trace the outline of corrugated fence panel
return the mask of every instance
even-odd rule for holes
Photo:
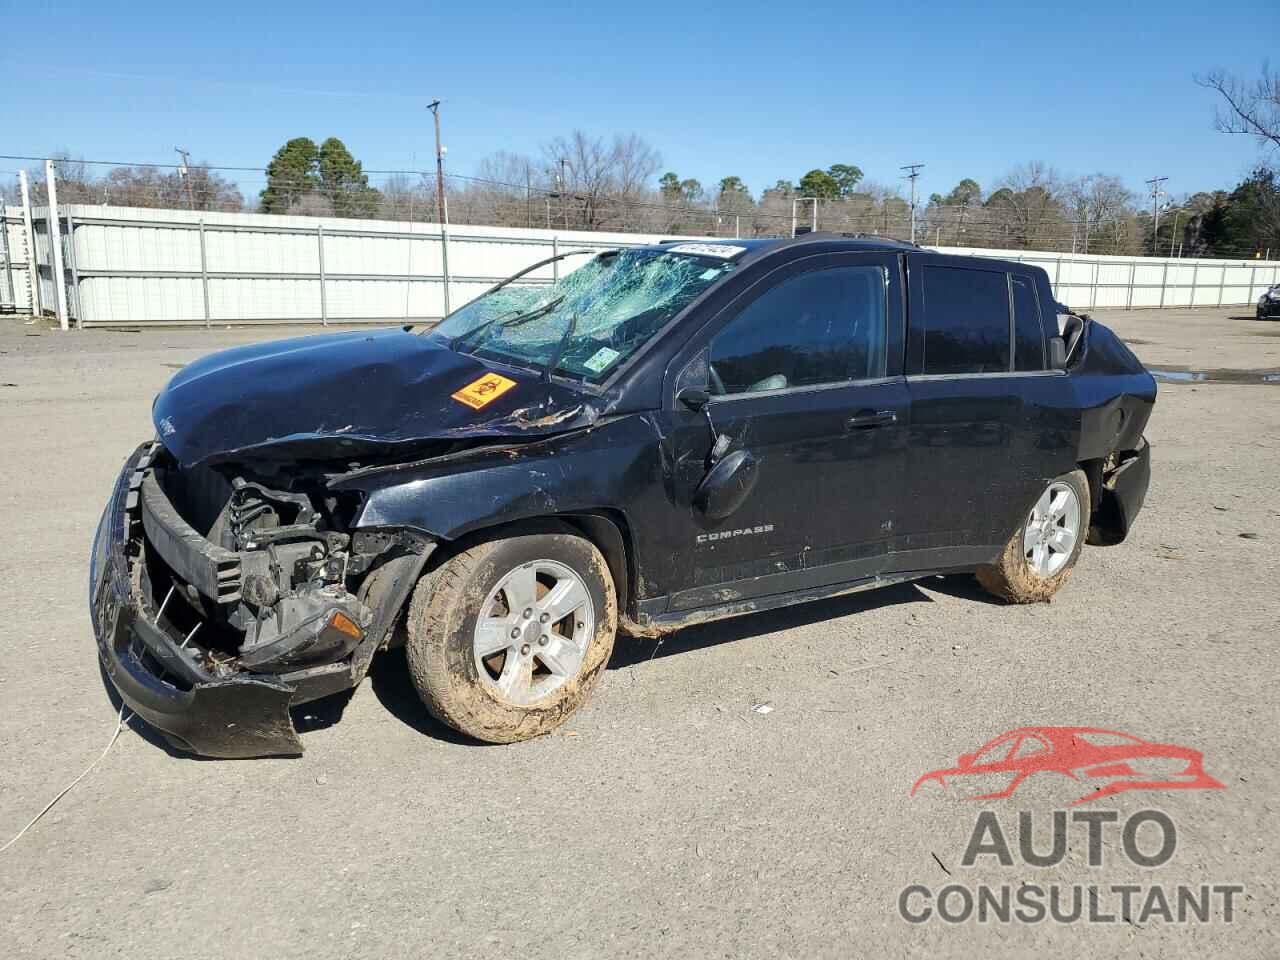
[[[4,205],[0,200],[0,210],[3,214],[3,236],[0,240],[0,308],[22,312],[31,310],[26,240],[21,207]]]
[[[435,319],[446,313],[445,276],[448,281],[448,307],[457,308],[500,280],[556,253],[652,243],[668,236],[469,226],[441,229],[439,224],[69,205],[60,209],[71,314],[80,325],[221,324],[264,322],[391,322]],[[994,249],[941,247],[939,252],[1011,259],[1045,269],[1058,299],[1074,308],[1247,305],[1280,279],[1280,265],[1275,262],[1137,258]],[[12,257],[13,295],[19,309],[29,309],[25,236],[18,207],[5,210]],[[52,313],[54,297],[47,210],[38,207],[34,212],[36,276],[45,310]],[[530,273],[529,282],[547,282],[586,261],[575,258]],[[73,241],[66,236],[68,217],[73,225]]]
[[[452,228],[448,233],[447,262],[444,236],[438,224],[71,206],[62,208],[75,222],[75,272],[79,282],[78,319],[84,326],[98,324],[393,321],[438,318],[445,313],[444,277],[448,274],[450,306],[456,308],[500,280],[556,252],[584,249],[594,252],[612,247],[653,242],[658,237],[476,227]],[[538,270],[529,279],[544,282],[585,262],[585,258]]]

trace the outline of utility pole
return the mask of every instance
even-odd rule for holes
[[[178,169],[179,176],[185,184],[189,209],[194,209],[194,203],[190,176],[189,151],[175,146],[175,151],[179,154],[182,159],[182,163]]]
[[[910,234],[910,240],[914,245],[916,238],[916,181],[919,175],[919,170],[926,164],[920,163],[914,163],[901,166],[900,169],[907,171],[906,177],[911,183],[910,213],[911,217]]]
[[[560,197],[563,216],[564,228],[567,230],[569,226],[568,213],[568,208],[566,200],[566,192],[567,180],[565,176],[565,171],[568,164],[567,160],[561,156],[558,161],[560,167],[559,184]]]
[[[437,181],[436,185],[438,222],[442,225],[446,223],[444,181],[444,171],[443,166],[445,150],[441,145],[439,110],[442,101],[437,99],[426,105],[433,114],[436,149]]]
[[[1158,256],[1159,251],[1158,246],[1159,202],[1160,197],[1165,195],[1160,185],[1170,178],[1166,176],[1152,178],[1144,182],[1151,187],[1151,193],[1153,205],[1153,239],[1152,250],[1153,256]]]
[[[47,224],[49,229],[51,278],[55,296],[54,305],[60,328],[64,331],[69,330],[66,284],[56,186],[57,179],[54,162],[46,159],[45,164],[47,199]]]

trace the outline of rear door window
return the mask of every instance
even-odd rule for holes
[[[1015,371],[1032,371],[1043,370],[1045,366],[1045,346],[1038,298],[1031,278],[1015,275],[1010,275],[1013,308],[1015,321],[1014,328]]]
[[[924,271],[925,328],[924,345],[924,373],[932,375],[1006,372],[1010,370],[1011,345],[1008,274],[998,271],[929,265]]]

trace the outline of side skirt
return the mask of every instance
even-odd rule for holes
[[[796,590],[688,610],[646,614],[644,607],[666,607],[668,597],[663,597],[638,604],[638,622],[624,618],[622,625],[625,632],[635,636],[658,636],[667,634],[688,626],[758,612],[906,583],[947,572],[943,570],[921,570],[868,577],[852,581]]]

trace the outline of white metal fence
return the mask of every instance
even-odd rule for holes
[[[569,249],[593,250],[655,242],[661,236],[470,226],[442,230],[438,224],[76,205],[59,207],[55,235],[47,207],[31,210],[32,229],[28,232],[20,206],[3,208],[8,255],[0,269],[0,289],[17,310],[57,314],[62,306],[54,280],[60,257],[68,322],[78,326],[170,324],[342,323],[434,320],[530,263]],[[940,247],[941,252],[1015,259],[1041,266],[1048,272],[1059,300],[1077,309],[1247,305],[1280,280],[1280,262],[1089,256],[1027,251]],[[559,267],[546,267],[533,277],[551,281]]]

